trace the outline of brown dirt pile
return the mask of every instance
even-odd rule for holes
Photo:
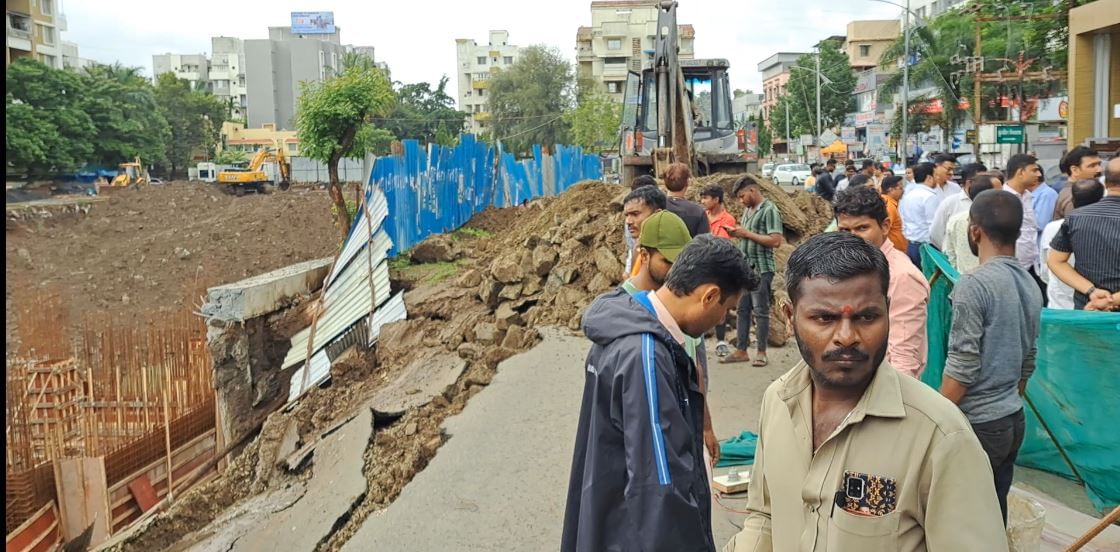
[[[821,233],[828,225],[832,217],[831,205],[818,195],[800,190],[793,192],[787,192],[767,179],[758,175],[754,175],[761,184],[763,195],[769,200],[774,202],[780,212],[786,232],[786,241],[796,246],[802,239]],[[741,175],[719,174],[710,176],[695,178],[689,182],[688,197],[699,203],[701,190],[712,184],[720,185],[725,191],[725,207],[738,219],[742,213],[743,206],[734,196],[732,192],[735,183]]]
[[[227,283],[303,261],[331,255],[338,243],[325,190],[295,190],[264,195],[229,196],[208,185],[193,183],[172,183],[140,190],[115,190],[80,216],[6,221],[7,290],[10,295],[39,286],[55,288],[70,304],[74,316],[96,311],[124,319],[144,319],[197,304],[202,287]]]

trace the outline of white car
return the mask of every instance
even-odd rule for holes
[[[780,185],[785,185],[800,186],[811,174],[810,167],[805,164],[782,164],[775,167],[772,176],[773,181]]]
[[[776,165],[775,163],[766,163],[762,165],[762,172],[765,177],[769,178],[773,176],[773,172]]]

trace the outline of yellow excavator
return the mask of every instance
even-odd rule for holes
[[[291,165],[282,147],[274,149],[266,147],[262,147],[245,167],[239,167],[220,171],[217,176],[217,185],[228,193],[233,193],[238,196],[244,195],[247,190],[254,190],[258,193],[262,194],[266,193],[266,185],[276,184],[280,190],[285,191],[290,188]],[[264,163],[274,162],[277,166],[280,179],[280,183],[274,183],[271,179],[269,173],[264,170]]]
[[[146,186],[151,183],[148,171],[144,169],[140,158],[136,157],[134,162],[129,162],[118,164],[118,175],[114,177],[109,186],[113,188],[126,187],[135,187]]]

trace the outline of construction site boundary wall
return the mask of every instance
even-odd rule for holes
[[[1037,344],[1036,369],[1029,381],[1024,398],[1026,433],[1017,461],[1019,465],[1049,472],[1083,483],[1088,497],[1098,511],[1107,511],[1120,504],[1120,435],[1114,422],[1120,418],[1120,382],[1115,375],[1116,359],[1120,357],[1120,314],[1043,308]],[[922,247],[923,271],[932,284],[927,320],[928,362],[921,379],[936,389],[940,387],[947,356],[947,348],[952,319],[950,295],[961,275],[943,254],[928,245]]]
[[[392,255],[409,249],[430,235],[451,231],[465,224],[471,217],[489,207],[501,208],[522,204],[534,198],[560,194],[579,181],[602,178],[602,164],[598,156],[585,154],[578,146],[556,145],[550,154],[540,145],[533,146],[533,158],[518,160],[514,155],[479,141],[471,134],[460,135],[459,144],[451,148],[431,143],[424,148],[416,140],[404,140],[402,154],[377,158],[370,175],[370,184],[381,188],[387,198],[389,214],[384,226],[393,243]]]

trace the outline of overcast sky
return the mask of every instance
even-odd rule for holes
[[[377,60],[389,63],[393,79],[404,82],[437,81],[443,75],[455,75],[455,38],[471,38],[485,44],[490,29],[508,29],[512,45],[544,44],[556,47],[574,63],[576,27],[590,24],[590,2],[568,0],[398,1],[218,0],[162,1],[140,0],[62,0],[69,27],[61,38],[78,43],[81,57],[105,63],[117,62],[142,68],[150,77],[153,53],[210,53],[210,36],[233,36],[245,39],[267,38],[267,26],[290,26],[290,11],[333,11],[343,43],[375,47]],[[678,22],[692,24],[696,28],[695,56],[729,58],[732,87],[762,91],[757,64],[777,51],[808,51],[814,43],[828,36],[846,34],[846,24],[853,19],[895,19],[902,11],[897,7],[871,0],[681,0]]]

